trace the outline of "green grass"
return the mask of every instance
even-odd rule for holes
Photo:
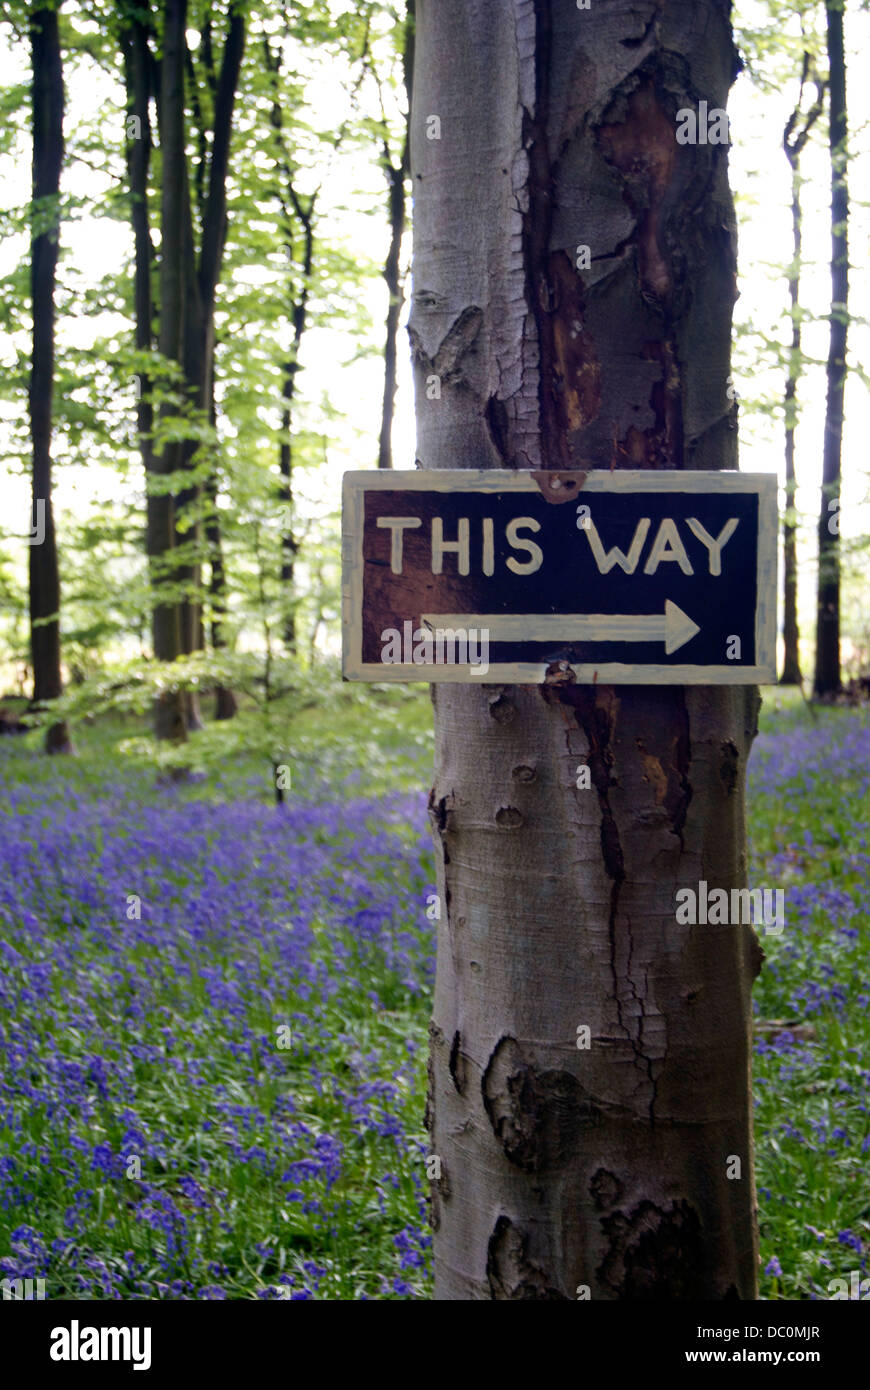
[[[21,958],[32,965],[59,950],[49,1001],[12,1007],[5,1019],[5,1044],[28,1038],[34,1075],[42,1077],[48,1054],[84,1065],[98,1044],[123,1071],[134,1043],[157,1048],[130,1070],[136,1116],[155,1143],[144,1174],[187,1226],[173,1265],[166,1267],[167,1236],[138,1213],[129,1180],[70,1159],[70,1137],[120,1153],[123,1131],[116,1096],[102,1102],[93,1084],[82,1082],[82,1113],[56,1124],[42,1105],[16,1101],[19,1130],[0,1131],[0,1157],[31,1143],[19,1200],[0,1212],[0,1259],[15,1248],[11,1232],[24,1225],[73,1248],[50,1259],[50,1296],[97,1297],[104,1278],[130,1298],[150,1279],[172,1298],[172,1279],[219,1284],[233,1299],[275,1294],[283,1277],[320,1299],[427,1297],[430,1284],[421,1205],[429,989],[410,991],[390,953],[390,940],[404,930],[421,960],[429,930],[421,911],[432,862],[408,818],[393,818],[389,841],[351,871],[336,862],[360,839],[361,825],[298,822],[307,855],[335,859],[334,882],[358,872],[361,910],[382,899],[396,903],[395,925],[374,941],[338,924],[328,902],[329,875],[319,883],[322,902],[311,919],[310,975],[282,971],[275,932],[236,928],[232,875],[250,885],[255,923],[293,914],[307,889],[303,872],[286,902],[269,835],[252,834],[248,859],[229,862],[213,900],[223,928],[205,950],[181,931],[161,948],[124,937],[126,893],[153,889],[155,920],[184,904],[238,805],[272,811],[273,785],[270,761],[254,748],[219,752],[226,730],[209,731],[208,774],[172,788],[175,802],[204,808],[202,865],[193,839],[149,881],[144,855],[122,884],[93,870],[107,896],[94,913],[80,900],[80,879],[118,837],[138,834],[131,821],[88,826],[75,852],[40,866],[28,904],[45,927],[44,939],[14,936]],[[865,1270],[870,1231],[868,1088],[870,1057],[870,961],[868,955],[870,724],[866,711],[821,710],[816,723],[795,693],[772,691],[766,697],[749,798],[750,881],[786,890],[786,928],[781,938],[763,937],[767,961],[754,993],[763,1052],[756,1056],[756,1159],[764,1299],[826,1297],[832,1277]],[[291,722],[292,807],[311,795],[313,805],[429,788],[432,756],[431,705],[426,689],[373,691],[343,708],[308,709]],[[3,742],[0,777],[34,815],[33,839],[51,842],[62,807],[119,794],[134,806],[158,808],[167,796],[141,758],[142,722],[131,715],[79,726],[75,760],[50,760],[34,754],[38,735]],[[299,1179],[299,1198],[288,1203],[273,1175],[227,1151],[233,1134],[284,1167],[309,1157],[319,1136],[341,1149],[340,1175],[332,1182],[321,1171]],[[240,1021],[212,1001],[205,966],[243,1001]],[[277,1062],[263,1045],[283,1018],[293,1022],[294,1044]],[[150,994],[148,1018],[128,1026],[121,1016],[145,980]],[[222,1103],[250,1107],[250,1120],[233,1126],[214,1110],[218,1086]],[[119,956],[108,962],[103,920],[116,912]],[[285,1097],[293,1099],[293,1133],[281,1126]],[[204,1203],[185,1195],[184,1180],[195,1175]],[[14,991],[25,984],[26,968],[8,968]],[[62,969],[66,941],[73,954],[71,971]],[[395,1119],[398,1138],[376,1131]],[[72,1189],[84,1193],[69,1220]],[[173,1032],[173,1048],[162,1048],[163,1028]],[[366,1124],[353,1109],[363,1095]]]
[[[829,1281],[857,1269],[865,1279],[870,1239],[870,1119],[867,1102],[870,1095],[870,904],[870,721],[867,710],[825,709],[813,720],[800,699],[776,692],[764,711],[761,732],[791,745],[790,764],[773,783],[763,774],[767,748],[760,743],[748,810],[753,881],[785,890],[786,925],[781,937],[763,936],[767,961],[753,993],[759,1021],[769,1026],[758,1034],[771,1043],[770,1022],[789,1023],[793,1043],[755,1057],[756,1159],[763,1272],[775,1259],[782,1273],[762,1273],[761,1291],[764,1298],[830,1298]]]

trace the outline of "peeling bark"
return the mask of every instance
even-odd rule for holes
[[[750,1102],[750,989],[763,957],[752,928],[677,925],[675,891],[703,880],[727,888],[745,885],[744,780],[759,704],[754,689],[581,686],[559,667],[541,687],[440,686],[435,689],[436,769],[430,804],[442,903],[427,1112],[433,1153],[450,1176],[448,1201],[438,1180],[432,1196],[437,1299],[573,1299],[584,1284],[595,1298],[755,1298],[757,1258]],[[723,107],[736,68],[727,7],[717,0],[660,0],[577,9],[565,0],[418,0],[411,166],[414,194],[414,289],[410,332],[417,390],[418,458],[422,467],[570,469],[580,482],[591,467],[735,468],[736,420],[726,393],[735,284],[735,229],[724,147],[676,145],[676,112],[703,99]],[[427,398],[426,376],[442,373],[441,399]],[[429,114],[442,117],[442,140],[425,137]],[[579,764],[590,767],[591,790],[576,787]],[[726,1176],[730,1156],[741,1158],[742,1178]],[[590,248],[590,269],[577,267],[580,245]]]

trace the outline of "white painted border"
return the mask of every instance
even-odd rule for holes
[[[572,666],[578,683],[667,685],[674,684],[732,685],[778,683],[776,666],[778,537],[777,478],[775,474],[750,474],[737,471],[627,470],[591,469],[572,497],[599,492],[755,493],[760,498],[756,586],[755,666],[657,665],[639,666],[613,662]],[[529,470],[355,470],[344,475],[342,498],[342,665],[344,679],[376,682],[405,681],[476,684],[544,684],[546,663],[492,664],[485,675],[473,676],[466,667],[362,663],[363,544],[364,494],[369,490],[493,493],[540,493],[540,486]],[[558,475],[570,477],[582,469]]]

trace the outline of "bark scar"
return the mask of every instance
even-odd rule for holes
[[[500,1215],[488,1242],[487,1255],[487,1277],[493,1301],[565,1301],[568,1297],[550,1284],[544,1271],[531,1260],[528,1253],[528,1238],[504,1215]]]
[[[625,939],[619,942],[617,924],[621,888],[626,877],[624,859],[617,821],[610,801],[610,791],[615,782],[613,775],[614,759],[612,740],[615,722],[614,708],[607,705],[617,697],[607,687],[600,690],[586,686],[551,682],[539,688],[546,702],[558,702],[572,711],[575,725],[585,734],[588,747],[586,760],[598,798],[601,815],[601,844],[605,870],[612,881],[608,917],[608,933],[613,997],[618,1026],[630,1045],[634,1059],[650,1089],[649,1112],[650,1123],[654,1125],[657,1084],[654,1072],[654,1059],[643,1052],[644,996],[639,994],[632,973],[633,941],[631,920],[625,914],[620,924]],[[622,1003],[628,990],[632,1001],[639,1006],[639,1020],[636,1028],[631,1028]],[[620,968],[618,957],[620,944],[628,949],[624,967]],[[570,724],[566,724],[565,736],[567,749],[573,760],[570,737]]]
[[[433,356],[429,356],[416,329],[412,325],[408,328],[412,359],[428,373],[433,373],[441,378],[442,383],[449,384],[459,381],[462,375],[460,364],[466,353],[470,350],[478,335],[484,318],[483,310],[473,305],[463,309],[450,328]]]
[[[563,1167],[574,1159],[581,1132],[600,1124],[601,1112],[573,1074],[565,1071],[539,1070],[513,1037],[503,1036],[493,1050],[481,1079],[481,1087],[484,1107],[495,1135],[510,1162],[526,1173],[549,1171]]]

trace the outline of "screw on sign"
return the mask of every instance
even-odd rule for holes
[[[343,520],[344,673],[349,679],[467,681],[486,673],[491,680],[530,684],[559,680],[621,684],[752,684],[776,682],[776,477],[733,472],[637,471],[552,472],[441,470],[436,472],[352,473],[345,476]]]

